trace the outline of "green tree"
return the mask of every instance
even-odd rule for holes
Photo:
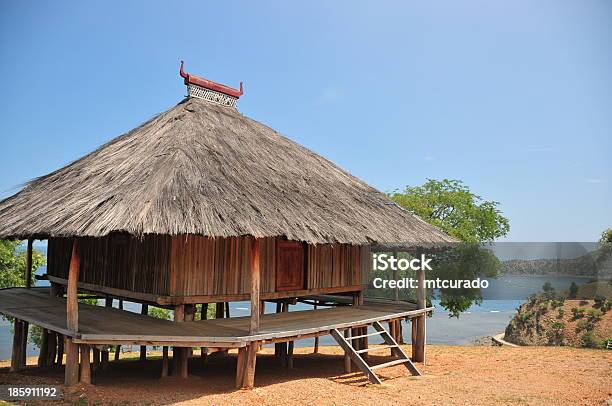
[[[603,231],[599,242],[600,242],[602,246],[612,246],[612,228],[609,228],[604,231]]]
[[[472,192],[462,181],[445,179],[440,181],[429,179],[423,186],[407,186],[403,192],[396,191],[389,194],[390,198],[399,205],[413,212],[426,221],[440,228],[448,234],[464,242],[489,242],[506,235],[510,229],[509,220],[503,216],[498,208],[499,203],[494,201],[486,201]]]
[[[407,186],[403,192],[396,191],[389,194],[391,200],[414,213],[429,223],[441,229],[462,242],[443,254],[432,254],[436,266],[432,276],[450,280],[471,280],[479,276],[496,277],[502,265],[492,252],[481,247],[479,243],[486,243],[507,235],[510,228],[508,219],[503,216],[498,208],[499,203],[494,201],[486,201],[472,192],[462,181],[446,179],[438,180],[429,179],[421,186]],[[457,317],[471,306],[482,302],[482,296],[479,289],[441,289],[439,293],[440,304],[449,311],[449,317]]]
[[[20,248],[21,241],[0,240],[0,288],[15,287],[20,287],[25,286],[26,264],[26,252]],[[35,284],[34,274],[39,267],[45,264],[45,257],[39,252],[33,249],[32,262],[32,284]]]
[[[577,297],[578,291],[579,290],[578,285],[574,282],[572,282],[569,289],[569,297],[570,299],[574,299]]]

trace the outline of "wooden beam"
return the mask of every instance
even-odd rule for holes
[[[352,372],[351,363],[352,365],[351,357],[349,352],[346,348],[344,351],[344,365],[345,373],[350,373]],[[351,329],[346,329],[345,331],[344,329],[344,334],[345,340],[349,343],[351,343]]]
[[[146,359],[146,354],[147,346],[145,345],[141,345],[140,348],[140,355],[139,357],[140,361],[145,361]],[[148,315],[148,305],[146,304],[142,304],[141,307],[141,314],[144,315]]]
[[[49,365],[48,360],[49,362],[49,330],[42,327],[41,332],[41,339],[39,356],[37,366],[45,366]]]
[[[108,294],[117,297],[121,297],[164,307],[185,304],[216,303],[221,302],[244,301],[250,299],[250,293],[226,295],[204,295],[182,296],[163,296],[112,288],[83,282],[78,282],[78,288],[84,291],[96,293]],[[260,300],[273,300],[285,298],[292,298],[306,296],[333,294],[349,294],[360,291],[364,288],[360,285],[297,290],[293,291],[269,292],[260,294]],[[58,284],[67,285],[66,279],[48,275],[48,280]]]
[[[52,331],[48,331],[48,336],[47,349],[48,347],[47,356],[47,364],[45,365],[51,366],[55,365],[56,361],[56,357],[58,344],[58,334]]]
[[[57,356],[56,360],[54,364],[56,365],[60,365],[61,366],[63,362],[65,345],[65,336],[61,334],[57,334]]]
[[[425,362],[426,351],[425,347],[426,333],[426,313],[412,320],[413,322],[413,331],[412,354],[412,360],[416,362]],[[418,286],[417,293],[417,309],[424,309],[426,306],[425,275],[425,270],[418,270],[417,273]]]
[[[242,386],[244,388],[253,388],[254,386],[257,350],[260,344],[256,341],[254,341],[249,343],[247,347],[244,375]]]
[[[21,357],[20,364],[23,368],[24,367],[26,366],[27,356],[27,343],[29,328],[29,324],[27,321],[23,321],[23,330],[20,338],[21,338],[21,346],[20,355]]]
[[[25,284],[26,288],[31,288],[32,282],[32,265],[33,245],[33,241],[30,237],[27,241],[26,261],[26,265]]]
[[[65,386],[71,387],[77,385],[79,380],[79,346],[72,341],[72,338],[66,336],[65,345],[66,358],[65,373],[65,380],[64,382]]]
[[[251,238],[250,262],[251,278],[250,291],[251,307],[250,322],[250,326],[249,330],[250,334],[254,334],[258,333],[259,329],[260,309],[259,311],[260,301],[260,239],[256,238]]]
[[[80,352],[81,356],[80,361],[80,383],[91,384],[91,377],[90,350],[90,346],[86,345],[80,345]]]
[[[243,347],[238,349],[237,363],[236,370],[236,380],[235,384],[237,389],[243,388],[244,382],[245,370],[246,366],[247,352],[248,351],[247,347]]]
[[[162,349],[162,368],[161,377],[167,377],[168,375],[168,346],[163,346]]]
[[[72,251],[69,268],[69,272],[67,290],[67,329],[78,333],[78,298],[77,285],[79,277],[79,272],[80,264],[78,244],[78,239],[75,238],[72,247]]]
[[[10,372],[16,372],[22,369],[24,365],[22,363],[22,357],[21,353],[23,350],[22,342],[23,328],[23,322],[18,319],[14,319],[12,355],[11,358]]]

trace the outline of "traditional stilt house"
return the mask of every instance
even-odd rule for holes
[[[13,288],[0,291],[0,312],[16,318],[12,369],[23,368],[28,323],[44,328],[40,364],[48,364],[66,353],[65,384],[72,385],[79,381],[79,351],[81,380],[90,382],[90,350],[94,351],[94,363],[107,363],[109,345],[163,345],[163,374],[168,374],[168,347],[173,348],[174,374],[186,376],[190,348],[201,347],[204,354],[238,348],[236,386],[253,386],[257,351],[263,343],[276,343],[279,355],[290,359],[294,340],[331,334],[345,350],[348,368],[352,362],[374,382],[379,382],[374,370],[383,366],[402,363],[416,374],[416,368],[397,344],[397,320],[413,318],[413,359],[423,362],[425,347],[425,316],[428,311],[422,290],[418,304],[364,301],[362,293],[370,267],[369,245],[375,242],[438,243],[452,238],[388,200],[386,196],[322,157],[297,144],[272,129],[237,112],[236,103],[244,89],[237,90],[184,72],[180,67],[189,95],[174,107],[63,168],[29,182],[21,191],[0,203],[0,238],[27,239],[30,253],[33,239],[48,240],[47,275],[51,288]],[[375,366],[367,364],[367,337],[379,334],[397,360]],[[295,312],[263,313],[262,301],[275,301],[280,311],[296,300],[345,306]],[[227,302],[250,301],[250,317],[223,318]],[[174,309],[174,321],[157,319],[146,315],[148,305]],[[112,299],[142,303],[142,315],[112,307]],[[77,294],[87,292],[106,299],[106,307],[78,303]],[[205,320],[209,303],[217,306],[217,320]],[[194,320],[195,306],[204,304],[201,320]],[[379,323],[391,322],[391,335]],[[375,333],[367,333],[367,326],[374,326]]]

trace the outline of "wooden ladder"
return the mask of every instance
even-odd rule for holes
[[[368,378],[373,383],[380,385],[381,381],[374,371],[379,369],[396,365],[402,364],[410,371],[412,375],[418,376],[422,375],[407,355],[393,338],[379,322],[374,322],[373,326],[376,332],[350,337],[346,337],[337,329],[331,330],[331,334],[338,343],[350,357],[352,361]],[[397,357],[398,359],[380,364],[374,365],[369,365],[360,354],[382,349],[390,349],[393,356]],[[385,347],[372,347],[360,350],[356,350],[353,345],[353,340],[376,335],[381,336],[386,345]]]

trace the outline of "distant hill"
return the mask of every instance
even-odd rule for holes
[[[592,276],[601,279],[612,279],[612,252],[609,250],[596,250],[575,259],[544,259],[528,260],[516,259],[503,261],[501,273],[509,275],[548,275],[552,274],[584,276]]]
[[[554,299],[548,299],[545,294],[529,299],[518,308],[516,314],[505,330],[505,340],[518,345],[546,345],[584,347],[605,347],[607,340],[612,340],[612,313],[610,300],[600,296],[598,300],[569,300],[558,296]],[[598,292],[604,292],[599,287]]]

